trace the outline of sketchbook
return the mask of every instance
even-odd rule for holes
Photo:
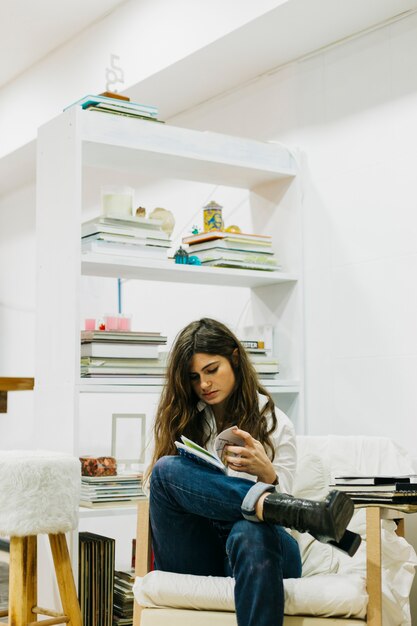
[[[234,427],[230,427],[216,436],[214,443],[214,453],[210,452],[198,444],[184,436],[181,436],[181,442],[176,441],[175,444],[178,450],[178,453],[199,463],[221,471],[227,473],[227,466],[223,461],[225,454],[225,447],[229,445],[244,446],[244,440],[235,434]]]

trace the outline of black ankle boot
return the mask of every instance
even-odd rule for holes
[[[344,535],[346,528],[352,517],[354,510],[354,505],[350,498],[340,491],[331,491],[323,501],[316,501],[298,498],[276,492],[271,493],[265,498],[263,506],[263,517],[265,522],[275,523],[302,532],[308,532],[318,540],[324,543],[338,543]]]

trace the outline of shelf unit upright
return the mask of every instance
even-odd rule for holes
[[[103,276],[199,285],[245,287],[254,295],[255,307],[266,323],[277,326],[279,359],[284,369],[279,378],[265,383],[278,400],[285,398],[284,404],[290,407],[298,432],[303,433],[303,356],[301,204],[296,162],[289,150],[279,144],[262,142],[214,133],[186,129],[114,115],[98,114],[72,107],[39,129],[37,144],[37,306],[35,408],[38,446],[79,455],[79,394],[91,392],[160,393],[162,379],[113,380],[80,380],[80,288],[82,275]],[[275,272],[174,265],[173,261],[159,262],[90,254],[81,256],[82,186],[90,167],[119,170],[158,171],[158,176],[187,181],[196,181],[247,189],[253,192],[255,232],[271,234],[276,242],[284,272]],[[259,197],[265,200],[258,216],[256,212]]]

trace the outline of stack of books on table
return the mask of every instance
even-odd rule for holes
[[[161,122],[157,119],[158,115],[158,108],[153,105],[147,105],[130,101],[129,97],[113,94],[109,96],[104,95],[89,95],[85,96],[79,100],[65,108],[64,111],[73,106],[79,106],[90,111],[133,117],[150,121]]]
[[[411,505],[409,504],[417,505],[417,475],[376,475],[374,476],[340,476],[336,477],[330,487],[344,492],[357,504],[372,504]]]
[[[166,370],[166,352],[159,352],[159,346],[167,343],[167,337],[158,332],[122,331],[105,331],[96,330],[92,331],[81,331],[81,377],[115,377],[148,376],[160,377],[164,375]]]
[[[133,622],[133,614],[134,602],[133,585],[135,581],[134,571],[119,571],[115,570],[114,593],[113,618],[113,626],[131,626]]]
[[[108,216],[99,216],[82,224],[82,237],[81,241],[82,253],[101,253],[109,255],[135,257],[147,259],[166,260],[168,250],[171,246],[171,240],[168,234],[162,230],[162,220],[134,216],[121,218]]]
[[[138,499],[145,497],[142,487],[142,474],[127,474],[112,476],[81,476],[81,493],[80,506],[88,508],[106,508],[124,506],[131,506],[136,503]]]
[[[88,532],[79,532],[79,545],[78,592],[83,625],[112,626],[113,612],[113,600],[115,553],[115,539]]]
[[[185,237],[181,241],[189,246],[187,251],[189,255],[197,256],[203,265],[207,266],[226,267],[261,270],[276,271],[281,269],[272,249],[272,237],[254,234],[234,233],[212,230]]]
[[[242,345],[244,346],[249,355],[251,361],[260,378],[274,378],[279,372],[279,361],[271,355],[270,350],[266,350],[264,341],[258,340],[241,340]]]

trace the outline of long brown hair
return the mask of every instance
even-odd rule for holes
[[[187,325],[177,336],[169,356],[167,364],[166,381],[157,410],[154,426],[154,452],[149,472],[161,456],[177,454],[174,443],[182,434],[204,447],[211,435],[203,427],[202,415],[197,406],[199,400],[192,387],[190,377],[190,362],[193,355],[199,353],[222,356],[228,359],[234,371],[236,381],[234,390],[228,399],[225,414],[227,418],[222,425],[222,429],[236,424],[262,443],[270,458],[274,459],[274,449],[270,436],[276,427],[277,421],[271,396],[259,383],[256,372],[245,349],[233,333],[221,322],[208,318],[204,318]],[[265,405],[260,411],[257,391],[268,398]],[[233,353],[238,358],[232,358]]]

